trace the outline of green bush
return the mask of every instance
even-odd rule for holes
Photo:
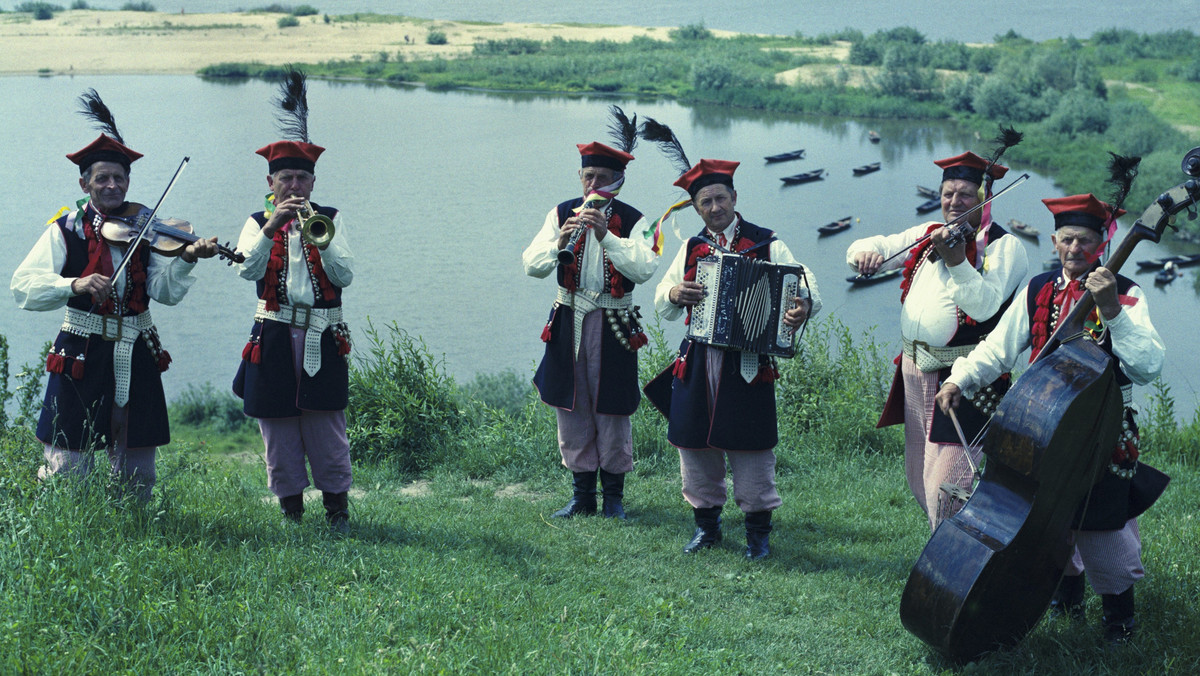
[[[430,30],[427,35],[426,40],[427,44],[434,45],[443,45],[447,44],[447,36],[445,32],[436,30]]]
[[[515,419],[534,395],[535,391],[529,378],[511,370],[494,373],[480,373],[470,382],[461,387],[464,395]]]
[[[155,6],[148,2],[127,2],[120,8],[125,11],[155,12],[156,10]]]
[[[217,392],[209,382],[201,386],[189,384],[182,394],[173,401],[170,407],[171,420],[182,424],[206,428],[218,433],[227,433],[253,426],[253,420],[244,415],[242,401],[228,391]]]
[[[514,38],[499,40],[488,39],[484,42],[476,43],[473,48],[473,54],[484,56],[534,54],[540,52],[543,46],[541,42],[532,39]]]
[[[296,27],[300,25],[299,19],[291,15],[278,18],[277,25],[281,29],[283,28]]]
[[[320,13],[318,9],[310,5],[300,5],[292,10],[291,14],[296,17],[309,16],[314,16]]]
[[[444,364],[433,359],[424,344],[393,323],[381,333],[370,323],[365,331],[366,350],[359,344],[350,374],[349,404],[346,413],[351,451],[353,459],[389,464],[407,472],[429,470],[452,456],[458,433],[463,427],[464,417],[457,389],[452,379],[445,373]]]
[[[712,33],[701,23],[685,25],[673,30],[669,31],[669,36],[672,40],[681,41],[692,41],[707,40],[713,37]]]
[[[89,9],[88,3],[84,0],[74,0],[70,7],[73,10],[85,10]]]

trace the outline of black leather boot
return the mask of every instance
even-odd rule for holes
[[[331,531],[338,534],[345,534],[349,533],[348,516],[348,492],[335,493],[323,492],[322,494],[326,515]]]
[[[747,543],[746,558],[750,560],[758,560],[766,557],[769,553],[768,539],[771,529],[771,510],[758,511],[745,514],[746,539]]]
[[[599,475],[603,498],[602,511],[602,516],[608,518],[627,519],[622,504],[624,481],[624,473],[610,473],[600,468]]]
[[[1133,586],[1120,594],[1114,595],[1102,595],[1104,639],[1105,643],[1111,645],[1120,645],[1125,643],[1133,636],[1135,629],[1134,613],[1135,609]]]
[[[1083,574],[1078,575],[1070,575],[1062,577],[1050,603],[1050,614],[1055,617],[1066,616],[1072,620],[1083,620],[1085,613],[1084,597],[1085,589]]]
[[[573,472],[573,495],[570,501],[562,508],[552,514],[552,518],[570,518],[577,515],[594,515],[596,511],[596,487],[597,472]]]
[[[683,549],[684,553],[694,553],[700,550],[713,547],[722,540],[722,535],[720,529],[720,514],[722,506],[708,508],[694,508],[694,518],[697,527],[691,540]]]
[[[288,520],[299,523],[305,510],[303,502],[303,494],[298,494],[279,498],[279,502],[283,516]]]

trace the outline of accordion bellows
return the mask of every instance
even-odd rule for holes
[[[693,308],[687,337],[703,343],[722,348],[789,358],[794,355],[794,330],[783,323],[784,312],[791,307],[793,297],[806,297],[808,289],[800,287],[804,271],[801,265],[771,263],[733,254],[719,254],[697,260],[696,281],[704,285],[707,292],[703,300]]]

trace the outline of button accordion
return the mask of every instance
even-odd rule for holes
[[[784,313],[792,307],[792,298],[808,296],[807,283],[801,288],[801,281],[805,273],[802,265],[773,263],[733,254],[721,254],[702,258],[697,261],[695,281],[703,285],[707,293],[702,301],[693,307],[687,336],[697,341],[718,347],[760,354],[765,354],[788,358],[794,356],[794,330],[783,323]]]

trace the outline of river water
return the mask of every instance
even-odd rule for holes
[[[490,0],[409,0],[399,3],[388,0],[340,0],[336,2],[279,2],[290,7],[306,4],[329,14],[368,12],[436,19],[534,23],[570,22],[650,26],[676,26],[701,23],[710,28],[741,32],[789,35],[799,32],[809,37],[853,27],[867,34],[900,26],[914,26],[932,41],[989,42],[1010,30],[1030,39],[1041,40],[1071,36],[1086,38],[1099,30],[1117,27],[1152,33],[1181,29],[1200,30],[1200,3],[1190,0],[1129,2],[1125,0],[1059,0],[1039,3],[1026,0],[993,0],[984,4],[942,0],[908,0],[884,3],[877,0],[785,0],[781,2],[729,2],[725,0],[610,0],[602,3],[573,0],[524,0],[517,2]],[[262,0],[155,0],[151,3],[161,12],[230,12],[273,4]],[[126,4],[125,0],[89,0],[89,7],[114,10]]]
[[[854,237],[892,232],[925,220],[915,214],[917,184],[935,186],[940,174],[931,161],[969,149],[988,153],[986,144],[939,123],[849,121],[710,107],[686,107],[669,101],[459,92],[311,81],[311,138],[329,149],[319,162],[314,200],[341,208],[348,223],[343,235],[356,253],[357,276],[345,296],[348,319],[359,338],[368,318],[378,326],[394,322],[422,339],[458,381],[507,368],[531,374],[542,349],[538,337],[554,294],[554,282],[524,277],[519,257],[553,205],[579,192],[577,143],[604,139],[608,105],[616,101],[630,113],[654,117],[674,127],[693,161],[701,157],[742,160],[736,179],[740,211],[748,220],[773,229],[817,273],[827,315],[898,350],[896,283],[852,290],[845,282],[844,250]],[[199,234],[235,241],[247,214],[262,208],[266,166],[253,150],[277,138],[269,104],[274,87],[258,80],[231,84],[184,76],[0,77],[0,119],[4,119],[5,162],[0,163],[0,225],[9,245],[0,250],[0,270],[6,280],[58,208],[79,198],[77,169],[62,157],[96,136],[74,109],[75,96],[94,86],[114,110],[128,144],[148,155],[134,166],[129,199],[153,204],[184,155],[192,159],[161,212],[190,220]],[[237,367],[255,302],[253,286],[214,258],[197,266],[198,283],[180,306],[153,308],[166,345],[176,360],[164,378],[170,397],[193,383],[227,387]],[[1168,288],[1157,288],[1142,275],[1157,326],[1169,346],[1166,376],[1185,411],[1194,411],[1200,370],[1184,348],[1191,341],[1190,321],[1200,310],[1190,271]],[[639,147],[621,198],[648,214],[659,213],[679,196],[669,164],[654,148]],[[33,358],[61,321],[60,312],[26,313],[0,302],[0,332],[9,337],[17,365]],[[996,205],[997,221],[1017,218],[1049,232],[1052,226],[1040,198],[1061,195],[1050,180],[1037,174]],[[634,297],[652,317],[652,289],[681,242],[670,234],[659,274]],[[782,188],[779,176],[819,168],[830,172],[822,182]],[[849,214],[857,219],[849,232],[818,240],[815,227]],[[1039,242],[1025,240],[1033,275],[1052,252],[1047,235]],[[780,165],[763,163],[762,156],[806,147],[807,159]],[[685,237],[702,227],[696,214],[685,210],[676,221]],[[880,160],[882,171],[853,178],[851,167]],[[1134,259],[1156,256],[1160,247],[1144,245]],[[883,143],[868,142],[868,126],[881,132]],[[679,323],[671,323],[669,336],[680,336]]]

